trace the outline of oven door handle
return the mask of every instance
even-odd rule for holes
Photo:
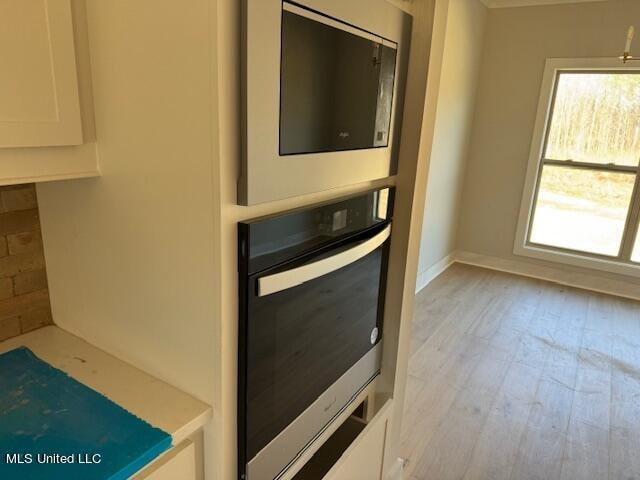
[[[345,251],[324,259],[281,272],[263,277],[258,279],[258,296],[261,297],[289,289],[325,275],[344,267],[359,260],[375,250],[387,240],[391,233],[391,225],[389,225],[373,237]]]

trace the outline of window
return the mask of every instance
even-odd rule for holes
[[[640,221],[640,70],[622,67],[621,61],[604,59],[586,60],[555,60],[547,62],[516,242],[515,253],[546,259],[640,276],[640,237],[638,233]]]

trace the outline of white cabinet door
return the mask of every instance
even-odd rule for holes
[[[82,144],[82,136],[71,8],[70,0],[0,0],[0,147],[15,147],[69,145]]]
[[[337,463],[325,476],[323,480],[380,480],[382,476],[384,448],[389,416],[391,409],[391,401],[388,401],[348,449]]]

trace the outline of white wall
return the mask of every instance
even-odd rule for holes
[[[421,288],[439,268],[441,262],[455,251],[460,207],[468,149],[473,117],[487,11],[480,0],[451,0],[448,8],[440,87],[437,99],[436,124],[428,177],[427,194],[421,243],[417,287]]]
[[[515,256],[512,252],[544,67],[546,58],[563,57],[614,57],[621,54],[628,26],[640,18],[640,3],[636,0],[611,0],[603,2],[497,9],[490,9],[488,15],[477,102],[463,196],[458,242],[459,250],[492,257],[495,264],[516,261],[535,269],[554,267],[575,276],[588,274],[620,281],[640,284],[640,279],[593,271]]]
[[[213,253],[214,191],[211,135],[211,108],[215,105],[211,90],[208,0],[194,0],[177,7],[171,0],[112,0],[105,2],[86,2],[98,148],[103,178],[39,184],[38,189],[54,320],[59,326],[211,404],[213,396],[214,333],[215,311],[211,289],[215,268]]]

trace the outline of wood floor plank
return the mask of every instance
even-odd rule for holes
[[[566,439],[570,416],[572,397],[572,391],[565,386],[547,379],[542,379],[539,385],[526,427],[518,449],[516,462],[509,478],[515,480],[546,480],[559,478],[561,472],[563,452]]]
[[[616,320],[612,325],[613,333],[622,337],[640,340],[640,309],[637,304],[637,303],[627,299],[613,299],[613,310]]]
[[[612,367],[612,363],[615,359],[612,354],[614,339],[613,335],[585,329],[579,358],[582,367],[606,371],[610,371]]]
[[[407,414],[403,420],[403,433],[399,448],[400,456],[408,460],[404,474],[412,475],[420,459],[426,450],[428,445],[442,420],[450,410],[458,394],[457,390],[445,384],[436,390],[424,390],[418,400],[424,408],[416,409],[411,413]]]
[[[420,398],[422,390],[424,389],[427,383],[426,381],[408,374],[407,380],[406,391],[405,390],[406,401],[404,407],[406,413],[413,413],[415,407],[419,408],[423,407],[417,402]]]
[[[640,480],[640,303],[542,281],[464,265],[453,265],[417,296],[400,455],[409,460],[404,473],[409,480]]]
[[[578,420],[571,420],[562,459],[561,480],[587,480],[596,479],[607,480],[609,476],[609,429],[597,427]]]
[[[464,385],[476,366],[480,355],[489,348],[488,342],[475,342],[473,338],[467,336],[460,340],[455,351],[445,358],[433,357],[442,361],[437,368],[434,364],[429,371],[431,375],[426,379],[411,376],[412,383],[419,380],[424,387],[420,389],[413,401],[407,397],[407,402],[412,402],[412,407],[405,417],[410,423],[404,422],[405,430],[400,446],[401,457],[409,459],[409,466],[408,471],[412,471],[418,459],[438,427],[442,419],[451,408],[459,392],[460,386]]]
[[[486,351],[478,360],[472,373],[465,384],[459,387],[459,392],[450,410],[442,420],[412,474],[419,478],[431,478],[445,480],[461,479],[463,477],[497,392],[509,367],[503,354],[497,354],[493,351]]]
[[[426,379],[431,376],[434,369],[438,370],[444,362],[458,351],[460,347],[460,340],[465,338],[465,332],[478,316],[482,315],[495,301],[495,297],[488,295],[477,295],[480,301],[475,302],[470,298],[455,307],[447,315],[447,321],[440,324],[420,348],[412,355],[408,373]]]
[[[413,402],[413,408],[405,417],[405,429],[400,446],[400,453],[403,458],[409,459],[408,473],[412,472],[426,447],[437,430],[442,420],[451,409],[462,387],[467,381],[478,364],[478,360],[484,351],[488,350],[489,346],[487,342],[475,342],[470,336],[460,343],[456,353],[447,358],[440,368],[431,370],[432,376],[426,380],[418,378],[424,385]]]
[[[640,480],[640,449],[640,437],[637,432],[637,427],[631,427],[625,428],[612,428],[610,436],[609,480]]]
[[[481,433],[463,480],[482,480],[486,479],[501,480],[508,479],[516,462],[519,444],[532,408],[541,373],[539,369],[521,363],[513,362],[510,366],[508,372]]]
[[[600,369],[593,369],[581,364],[579,368],[575,387],[570,421],[563,455],[561,480],[584,480],[599,478],[605,480],[609,478],[609,455],[610,423],[611,389],[611,372]]]
[[[611,396],[611,372],[598,369],[592,369],[581,366],[578,372],[574,393],[571,415],[573,420],[579,421],[599,428],[608,431],[610,426]]]

